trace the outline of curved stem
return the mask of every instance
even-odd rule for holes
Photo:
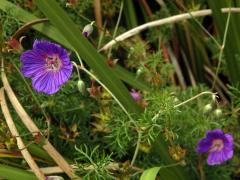
[[[229,27],[230,20],[231,14],[231,7],[228,9],[230,9],[228,15],[226,23],[225,31],[224,32],[223,41],[221,46],[219,55],[217,68],[216,71],[216,75],[213,81],[212,89],[213,89],[216,83],[216,76],[218,76],[219,70],[221,65],[223,54],[224,49],[226,41],[228,31]]]
[[[213,93],[209,91],[206,91],[202,92],[185,101],[178,104],[173,107],[176,108],[181,106],[193,100],[194,100],[199,97],[203,95],[209,94],[213,96],[216,96],[217,93]],[[153,121],[157,118],[158,118],[161,112],[161,111],[161,110],[157,112],[159,113],[156,113],[154,117],[153,117],[151,121]]]
[[[42,18],[44,19],[38,19],[27,23],[20,27],[12,36],[12,38],[17,39],[18,37],[19,36],[34,25],[47,22],[50,21],[46,18]]]
[[[78,79],[81,80],[79,69],[77,64],[73,61],[72,62],[72,63],[75,67],[77,71]]]
[[[138,131],[138,138],[137,143],[133,157],[131,163],[131,167],[133,165],[135,161],[138,154],[139,148],[141,141],[142,136],[142,132]]]
[[[208,94],[216,96],[217,93],[213,93],[209,91],[204,91],[206,92],[202,92],[198,94],[195,96],[194,96],[191,98],[185,101],[174,106],[174,108],[176,108],[185,104],[203,95],[204,95]]]

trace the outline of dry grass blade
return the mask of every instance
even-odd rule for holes
[[[20,118],[27,128],[33,135],[37,133],[41,133],[37,126],[35,124],[30,117],[26,112],[18,100],[9,83],[7,79],[6,75],[4,71],[2,71],[2,81],[5,89],[9,98],[9,99]],[[58,165],[69,177],[73,179],[74,177],[76,180],[76,176],[75,176],[72,168],[51,144],[48,140],[46,140],[43,146],[43,149],[47,151],[48,153],[54,160]]]
[[[10,130],[11,134],[15,137],[16,137],[17,145],[19,149],[20,149],[22,154],[24,158],[28,164],[29,166],[35,174],[37,178],[41,180],[45,180],[45,177],[43,173],[33,159],[31,155],[25,147],[25,145],[23,141],[18,132],[13,120],[10,113],[5,99],[4,90],[2,87],[0,90],[0,98],[1,108],[4,116],[6,120],[6,122]]]
[[[191,19],[193,17],[200,17],[210,15],[212,14],[212,11],[209,9],[205,9],[207,10],[202,10],[191,12],[191,14],[189,13],[185,13],[168,17],[163,19],[157,20],[143,24],[128,31],[118,36],[109,42],[103,47],[98,51],[108,50],[106,49],[108,49],[117,43],[117,42],[122,41],[135,35],[149,28],[163,25],[177,22],[182,21],[187,19]],[[230,11],[233,13],[238,13],[240,12],[240,8],[236,8],[232,7],[233,8],[222,8],[222,13],[226,13]]]

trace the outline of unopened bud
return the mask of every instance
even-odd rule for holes
[[[141,67],[137,70],[136,75],[137,79],[139,77],[144,73],[144,69]]]
[[[93,31],[93,26],[94,20],[91,24],[87,24],[83,29],[82,33],[85,37],[89,37],[89,36]]]
[[[180,100],[176,97],[174,97],[173,101],[175,102],[173,103],[178,103],[179,101]]]
[[[217,109],[214,111],[214,115],[219,118],[220,117],[222,116],[222,110],[221,109]]]
[[[204,106],[203,111],[204,113],[208,113],[212,111],[213,108],[211,104],[208,104]]]
[[[77,82],[78,91],[79,89],[80,93],[84,94],[86,89],[85,86],[85,85],[84,81],[80,80]]]

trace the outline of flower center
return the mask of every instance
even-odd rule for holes
[[[212,145],[209,151],[209,152],[213,152],[217,151],[218,152],[222,150],[224,146],[223,140],[219,139],[214,140],[212,141]]]
[[[58,56],[56,55],[52,55],[54,56],[48,56],[45,58],[46,62],[46,68],[51,71],[54,71],[55,72],[59,70],[61,66],[61,62]]]

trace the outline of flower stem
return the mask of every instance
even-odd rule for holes
[[[228,16],[227,18],[226,25],[224,33],[223,40],[220,50],[218,61],[218,63],[216,71],[216,76],[217,76],[218,75],[222,60],[224,48],[225,46],[227,35],[229,27],[230,20],[231,14],[231,7],[230,5],[229,10]],[[215,77],[213,81],[212,89],[213,89],[216,83],[216,79],[217,78]]]
[[[142,134],[139,130],[138,132],[138,138],[135,150],[131,163],[131,165],[132,167],[134,163],[138,154],[139,148],[141,142]]]
[[[191,98],[185,101],[174,106],[174,108],[176,108],[185,104],[203,95],[208,94],[213,95],[211,96],[216,96],[217,93],[214,93],[209,91],[205,91],[203,92],[202,92],[198,94],[195,96],[194,96]]]
[[[121,3],[121,5],[118,18],[117,21],[114,31],[113,35],[113,39],[114,39],[117,33],[117,32],[119,25],[122,15],[124,3],[124,1],[122,0]],[[111,46],[108,53],[108,60],[111,56],[112,48],[112,46]]]

